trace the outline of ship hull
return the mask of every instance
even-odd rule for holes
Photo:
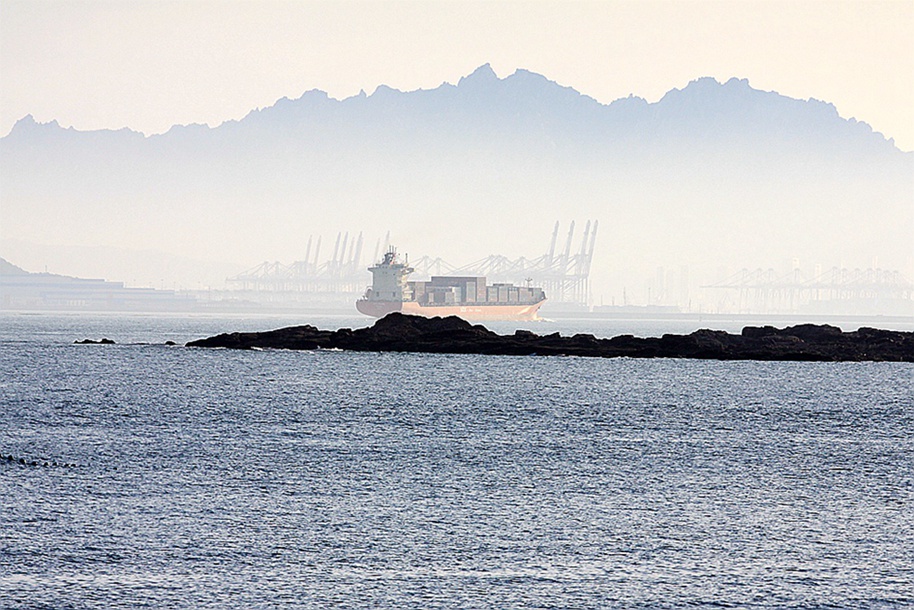
[[[366,315],[379,318],[393,312],[430,317],[436,317],[457,316],[470,321],[495,320],[524,321],[538,319],[538,311],[544,301],[540,301],[536,303],[516,304],[485,303],[481,304],[446,305],[423,305],[417,302],[377,301],[363,300],[356,301],[357,310]]]

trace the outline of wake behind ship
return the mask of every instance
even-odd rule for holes
[[[414,270],[406,261],[401,263],[395,248],[391,247],[380,262],[368,269],[372,274],[372,285],[355,305],[360,313],[375,317],[382,317],[393,311],[428,317],[456,315],[468,320],[538,320],[538,311],[547,298],[541,288],[501,283],[486,285],[486,277],[466,276],[433,276],[427,281],[408,281],[408,277]]]

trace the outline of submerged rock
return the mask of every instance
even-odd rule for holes
[[[744,328],[739,335],[704,329],[686,335],[666,334],[659,338],[637,338],[630,335],[601,339],[585,334],[563,337],[557,333],[541,336],[529,331],[518,331],[511,335],[499,335],[481,325],[474,325],[458,317],[430,318],[393,313],[377,321],[373,326],[360,329],[320,330],[312,326],[298,326],[263,332],[230,333],[190,342],[187,347],[216,347],[238,349],[260,349],[265,348],[303,350],[330,348],[358,351],[388,351],[506,355],[559,355],[596,357],[685,358],[736,360],[853,361],[897,361],[914,362],[914,333],[865,328],[846,333],[834,326],[806,324],[780,329],[769,326]]]

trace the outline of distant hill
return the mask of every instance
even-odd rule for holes
[[[746,80],[700,78],[652,103],[634,96],[605,104],[525,69],[499,79],[487,64],[456,83],[408,93],[382,86],[373,92],[338,101],[315,89],[213,128],[199,125],[175,126],[166,133],[147,137],[129,130],[82,132],[24,117],[0,143],[0,232],[5,236],[44,242],[161,249],[188,257],[252,261],[301,259],[308,234],[332,235],[341,230],[392,233],[392,239],[407,251],[467,262],[494,252],[528,256],[544,252],[554,220],[597,218],[602,224],[594,266],[595,281],[611,285],[628,282],[627,269],[650,274],[656,266],[768,266],[791,259],[846,266],[868,266],[874,258],[887,268],[914,268],[909,240],[914,231],[914,157],[863,122],[840,117],[832,104],[753,89]]]
[[[0,275],[11,276],[18,276],[27,275],[28,272],[4,259],[0,257]]]

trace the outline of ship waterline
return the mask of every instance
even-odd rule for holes
[[[525,321],[538,319],[538,311],[545,300],[532,304],[516,304],[436,305],[425,305],[415,302],[372,301],[365,299],[361,299],[355,303],[359,313],[379,318],[393,312],[430,317],[458,316],[471,321],[498,320],[514,320]]]

